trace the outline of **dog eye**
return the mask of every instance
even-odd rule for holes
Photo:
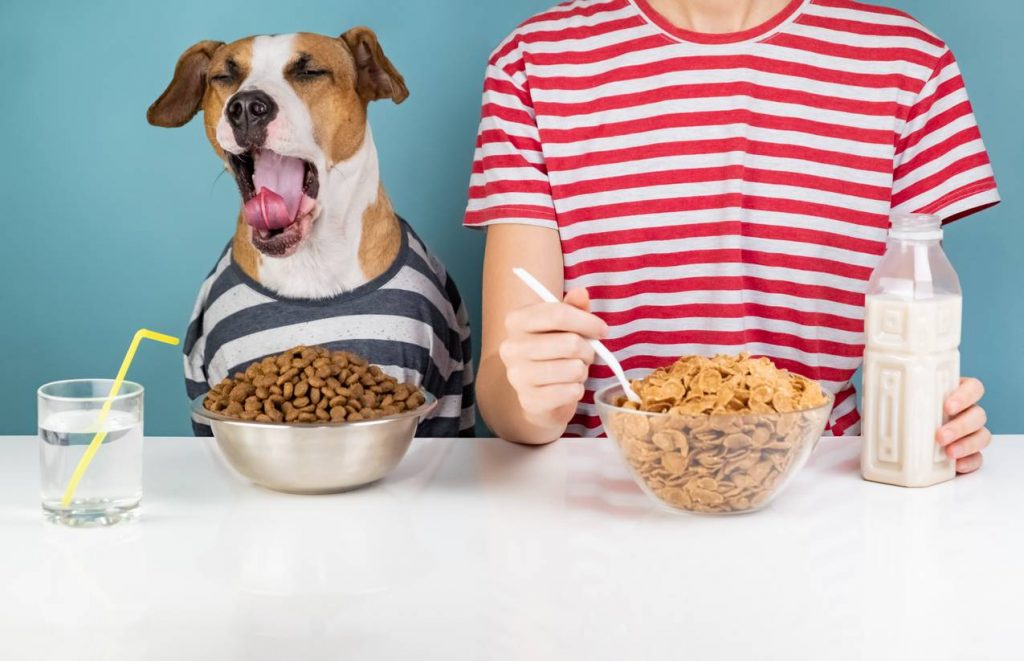
[[[308,80],[329,75],[330,71],[322,69],[303,69],[295,72],[295,76],[300,79]]]
[[[223,73],[211,77],[211,81],[221,84],[228,84],[232,83],[235,79],[234,75],[227,73]]]

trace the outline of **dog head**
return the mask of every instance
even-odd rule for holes
[[[213,147],[234,174],[243,199],[245,218],[254,247],[267,257],[285,257],[294,253],[309,235],[315,221],[329,211],[320,197],[321,182],[335,166],[348,160],[356,153],[366,136],[367,106],[371,101],[388,98],[399,104],[409,96],[403,78],[385,55],[372,29],[358,26],[337,38],[307,33],[249,37],[228,44],[204,40],[187,49],[178,60],[171,83],[149,109],[146,117],[153,126],[180,127],[202,109],[206,133]]]

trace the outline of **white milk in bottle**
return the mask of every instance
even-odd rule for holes
[[[867,290],[865,327],[866,345],[863,376],[863,445],[861,466],[864,479],[907,487],[924,487],[954,478],[955,464],[936,441],[936,433],[945,420],[943,403],[959,384],[962,299],[959,279],[941,247],[942,231],[940,218],[923,215],[895,215],[892,220],[892,227],[885,255],[872,276]]]

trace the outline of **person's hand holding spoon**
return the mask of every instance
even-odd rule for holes
[[[524,413],[538,426],[563,427],[570,421],[585,390],[584,386],[590,366],[598,356],[612,368],[624,386],[627,396],[635,397],[618,363],[598,339],[606,337],[608,329],[604,321],[590,313],[589,295],[582,288],[567,292],[564,300],[560,301],[530,274],[522,269],[514,269],[514,273],[544,301],[515,311],[506,319],[507,337],[500,347],[500,355],[506,367],[509,382],[515,390]]]

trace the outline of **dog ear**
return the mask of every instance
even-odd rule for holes
[[[180,57],[176,65],[172,81],[161,95],[150,107],[147,112],[147,120],[151,125],[170,128],[183,126],[199,111],[205,90],[207,70],[213,55],[224,42],[212,41],[202,41],[187,49]]]
[[[409,91],[405,84],[404,79],[390,60],[386,57],[375,33],[369,27],[356,27],[344,33],[341,37],[355,58],[357,77],[356,88],[361,97],[368,102],[390,97],[397,104],[402,103],[409,95]]]

